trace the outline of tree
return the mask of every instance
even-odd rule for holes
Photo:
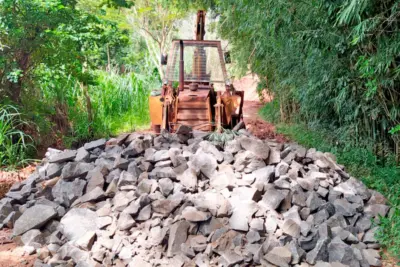
[[[132,25],[132,27],[140,29],[139,33],[145,41],[151,59],[153,63],[158,69],[161,79],[164,77],[164,72],[160,60],[161,55],[167,53],[174,35],[178,29],[182,19],[186,17],[186,11],[172,6],[168,6],[168,1],[162,0],[156,0],[152,1],[144,0],[136,0],[134,6],[129,10],[133,13],[128,14],[128,18]]]
[[[15,102],[20,102],[23,90],[32,90],[36,70],[44,65],[51,69],[63,68],[69,74],[87,84],[91,78],[83,70],[84,63],[89,68],[96,67],[103,64],[107,57],[107,46],[122,45],[128,41],[127,37],[112,23],[103,20],[98,17],[76,9],[76,2],[72,0],[35,0],[29,1],[3,0],[0,6],[0,38],[1,42],[0,57],[0,77],[1,83],[0,92],[8,96]]]

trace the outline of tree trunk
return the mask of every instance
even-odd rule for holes
[[[17,83],[9,82],[9,87],[8,85],[9,91],[9,96],[11,100],[15,103],[20,103],[21,101],[22,84],[22,80],[20,79],[18,79]]]

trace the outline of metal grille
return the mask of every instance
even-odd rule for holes
[[[184,80],[190,82],[203,82],[224,83],[225,79],[223,61],[222,53],[219,46],[214,43],[207,43],[201,44],[193,42],[184,42]],[[167,77],[169,81],[179,81],[179,67],[180,49],[179,42],[174,42],[172,50],[168,60]]]

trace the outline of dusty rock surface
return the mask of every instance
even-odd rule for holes
[[[35,266],[288,266],[382,266],[374,233],[380,216],[386,216],[390,209],[380,194],[366,188],[362,183],[345,172],[344,167],[336,163],[333,155],[291,144],[282,144],[274,140],[261,140],[242,130],[241,135],[224,143],[204,139],[205,134],[181,127],[177,134],[164,133],[156,137],[149,134],[127,134],[108,140],[101,139],[86,144],[76,151],[58,151],[51,148],[34,173],[23,182],[15,184],[0,202],[1,227],[12,229],[13,240],[21,245],[25,254],[38,254]]]

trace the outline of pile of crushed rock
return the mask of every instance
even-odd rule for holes
[[[102,139],[88,143],[77,150],[60,151],[49,149],[44,160],[26,181],[14,185],[0,203],[0,221],[3,227],[13,228],[14,241],[25,247],[26,253],[39,255],[34,266],[128,266],[132,267],[161,266],[303,266],[334,267],[345,266],[381,266],[379,247],[375,235],[380,216],[386,216],[389,211],[385,198],[345,172],[343,166],[337,164],[333,155],[291,144],[280,144],[271,140],[259,140],[241,129],[241,135],[224,143],[205,140],[206,134],[181,126],[177,134],[164,133],[158,136],[147,134],[127,134],[108,140]]]

